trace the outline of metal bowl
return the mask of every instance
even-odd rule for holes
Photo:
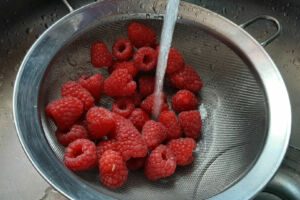
[[[25,57],[18,74],[14,90],[14,118],[20,140],[30,160],[45,179],[59,191],[71,199],[162,199],[166,198],[181,199],[247,199],[251,198],[264,187],[277,170],[284,156],[288,143],[291,124],[291,108],[286,88],[281,76],[274,63],[259,43],[240,27],[219,15],[203,8],[187,3],[181,2],[178,21],[175,29],[173,45],[182,52],[186,62],[194,67],[203,79],[204,87],[198,96],[202,103],[199,109],[204,118],[203,139],[199,141],[193,166],[185,168],[179,168],[174,176],[154,183],[147,181],[141,173],[131,174],[125,186],[117,190],[112,191],[102,187],[96,171],[75,174],[67,169],[61,161],[63,149],[56,141],[53,133],[56,129],[43,112],[45,107],[51,100],[59,98],[59,86],[66,80],[75,80],[81,72],[94,73],[88,59],[89,45],[99,38],[111,44],[113,40],[122,35],[122,31],[130,21],[135,20],[151,25],[159,34],[166,2],[161,1],[113,0],[90,4],[69,14],[50,27],[34,44]],[[104,98],[98,104],[109,107],[111,102]],[[167,85],[166,91],[169,97],[173,90]]]

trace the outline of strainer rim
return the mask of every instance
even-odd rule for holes
[[[211,20],[197,21],[200,23],[210,31],[214,31],[219,38],[221,33],[224,40],[230,42],[233,48],[238,49],[243,52],[241,56],[248,60],[256,70],[261,78],[265,87],[270,114],[270,122],[265,146],[260,155],[257,161],[243,178],[223,192],[210,199],[246,199],[251,198],[260,191],[276,172],[279,167],[287,148],[290,134],[291,124],[291,110],[290,103],[286,87],[280,74],[275,64],[266,52],[253,37],[241,28],[227,19],[206,9],[185,2],[181,2],[181,6],[191,6],[202,11],[199,16],[205,16]],[[75,16],[85,17],[86,11],[96,11],[97,7],[104,6],[115,9],[114,5],[126,0],[120,1],[110,1],[96,2],[79,9],[74,12],[67,15],[54,24],[45,32],[41,36],[30,49],[26,55],[22,63],[15,82],[13,97],[13,109],[15,125],[17,130],[18,136],[23,148],[31,162],[37,170],[46,180],[49,183],[66,196],[71,199],[79,199],[88,193],[92,196],[84,196],[85,199],[92,199],[96,197],[102,199],[113,199],[93,189],[86,184],[76,179],[62,164],[58,159],[54,162],[61,171],[67,177],[69,181],[74,181],[70,186],[63,182],[59,181],[60,176],[53,180],[53,172],[48,171],[43,168],[43,163],[40,163],[37,153],[32,151],[33,146],[29,146],[28,139],[28,132],[23,132],[24,128],[34,128],[20,119],[28,120],[28,117],[21,108],[23,98],[27,98],[27,102],[33,102],[31,110],[34,115],[30,116],[35,122],[39,122],[38,109],[38,98],[33,97],[29,98],[30,94],[25,94],[20,90],[26,74],[28,69],[32,70],[28,63],[33,61],[34,54],[39,46],[45,44],[49,39],[50,34],[69,21]],[[256,56],[255,51],[259,51],[267,65],[264,68],[275,75],[277,81],[272,85],[276,90],[270,87],[271,80],[267,80],[267,86],[264,81],[267,77],[262,76],[267,72],[262,72],[261,65],[262,59],[260,63],[252,58]],[[57,158],[49,147],[45,147],[50,153],[46,159],[53,161]],[[29,90],[38,94],[40,85]],[[62,41],[56,48],[56,51],[51,53],[56,53],[66,41]],[[266,166],[265,161],[269,159],[271,154],[274,160]],[[65,36],[71,38],[72,33],[64,32]],[[110,12],[107,10],[100,15],[110,15]],[[40,123],[35,129],[42,131]],[[74,191],[74,184],[76,184],[76,189],[84,192]],[[224,32],[225,25],[231,28]],[[232,36],[238,33],[242,38]],[[275,153],[272,147],[277,144]],[[275,101],[274,96],[281,97]],[[254,178],[257,184],[251,183]],[[240,43],[246,39],[248,43]],[[278,134],[278,130],[282,130],[282,134]],[[224,26],[217,26],[219,22]],[[48,63],[44,69],[38,70],[46,70]],[[278,112],[280,115],[280,122],[279,119]],[[45,141],[47,139],[40,137]],[[94,21],[89,18],[90,22]],[[275,130],[272,134],[270,132]],[[276,91],[280,96],[275,93]],[[280,107],[274,107],[280,105]]]

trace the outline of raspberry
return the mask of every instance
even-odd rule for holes
[[[86,139],[88,138],[88,134],[86,128],[83,126],[75,124],[76,125],[73,125],[69,132],[66,133],[62,132],[59,130],[56,131],[56,137],[59,143],[66,147],[70,143],[76,140],[77,139],[82,139],[82,138]]]
[[[157,53],[153,48],[149,47],[143,47],[139,49],[138,49],[136,53],[135,53],[133,57],[134,63],[137,69],[143,71],[149,71],[155,68],[157,63]]]
[[[127,168],[130,170],[135,171],[140,169],[143,168],[147,157],[143,157],[141,158],[132,158],[126,162]]]
[[[172,98],[171,103],[172,101],[172,107],[174,111],[178,113],[184,111],[192,110],[197,109],[198,103],[198,101],[196,97],[193,93],[188,90],[179,90]]]
[[[131,41],[134,45],[134,46],[138,48],[146,46],[151,46],[151,47],[155,46],[156,42],[156,34],[153,29],[144,25],[139,23],[134,22],[129,25],[127,30],[128,36]]]
[[[154,100],[155,94],[152,94],[146,98],[141,104],[141,108],[149,114],[152,114],[154,109]],[[160,97],[163,98],[163,102],[161,107],[161,111],[165,111],[169,109],[169,107],[167,103],[166,102],[166,98],[163,92],[163,95]]]
[[[70,169],[74,171],[88,170],[93,168],[97,166],[97,162],[96,147],[94,143],[87,139],[77,139],[68,145],[65,151],[64,160],[64,164]]]
[[[64,131],[68,131],[76,121],[80,118],[84,111],[84,106],[82,102],[78,99],[74,97],[64,97],[64,98],[54,101],[48,104],[46,108],[46,114],[53,119],[55,123],[59,130]]]
[[[112,50],[112,54],[115,56],[117,60],[122,61],[126,61],[132,58],[133,52],[133,45],[129,39],[125,38],[121,38],[117,40],[116,40],[114,44],[113,45]]]
[[[106,150],[99,161],[99,166],[100,178],[103,185],[110,189],[117,188],[123,185],[126,180],[127,180],[128,174],[128,170],[125,163],[122,158],[122,157],[119,152],[118,152],[111,150]]]
[[[111,139],[109,140],[104,140],[99,142],[96,147],[96,151],[98,160],[100,159],[104,152],[108,150],[119,151],[119,149],[117,141],[115,139]]]
[[[116,62],[113,66],[113,68],[114,70],[119,69],[127,69],[130,75],[132,75],[132,77],[135,77],[137,73],[137,71],[136,67],[135,67],[133,62]]]
[[[164,125],[166,127],[167,131],[167,138],[168,140],[172,139],[176,139],[182,136],[182,130],[174,112],[172,111],[163,111],[160,115],[158,121]]]
[[[160,145],[154,149],[151,153],[146,161],[145,166],[145,173],[148,179],[152,180],[156,180],[162,178],[164,178],[170,176],[175,172],[176,166],[176,158],[173,152],[168,148],[164,145]]]
[[[128,117],[132,112],[135,108],[135,106],[132,100],[133,99],[131,99],[127,97],[123,97],[114,101],[113,105],[112,106],[112,112],[116,113],[124,117]]]
[[[139,92],[142,97],[145,97],[150,95],[154,92],[155,82],[155,78],[153,76],[149,76],[145,75],[140,77],[138,83],[139,81]]]
[[[104,82],[104,91],[107,96],[114,97],[131,96],[129,95],[133,94],[136,89],[136,83],[137,82],[133,81],[132,77],[129,73],[127,69],[116,69]]]
[[[66,81],[68,82],[64,83],[61,89],[62,98],[63,97],[65,97],[70,96],[75,97],[82,101],[84,104],[84,109],[87,110],[93,106],[94,106],[94,99],[90,92],[89,92],[79,84],[73,81]]]
[[[184,67],[184,60],[180,52],[179,52],[174,48],[171,47],[169,52],[167,66],[166,72],[167,74],[171,74],[179,70]],[[157,49],[157,53],[159,53],[159,46]]]
[[[103,91],[103,88],[104,80],[100,74],[96,74],[90,77],[83,75],[79,77],[78,82],[82,87],[89,91],[94,98],[94,99],[98,101],[100,98]]]
[[[197,73],[193,68],[188,65],[185,65],[184,67],[177,71],[173,73],[168,75],[170,81],[173,86],[180,89],[186,89],[191,91],[195,93],[199,92],[202,87],[202,81]]]
[[[177,139],[174,139],[170,141],[167,145],[168,148],[175,154],[177,165],[179,165],[184,166],[192,163],[194,159],[193,155],[193,151],[196,147],[196,142],[191,138],[181,138]]]
[[[137,106],[140,106],[142,98],[138,92],[136,90],[130,97],[137,108]]]
[[[91,50],[91,62],[93,65],[93,66],[98,68],[103,67],[111,67],[113,63],[113,59],[111,54],[107,48],[107,46],[102,42],[96,42],[92,45]]]
[[[185,133],[186,137],[194,138],[195,139],[199,137],[200,137],[200,133],[202,125],[201,116],[200,117],[200,112],[196,110],[192,110],[194,111],[187,111],[181,112],[178,116],[180,124],[183,129],[184,133]]]
[[[141,131],[143,127],[146,122],[146,121],[150,120],[150,119],[147,113],[140,108],[135,108],[137,109],[134,109],[128,119],[129,119],[138,130]]]
[[[167,136],[167,130],[164,126],[164,125],[158,122],[152,121],[154,120],[148,120],[144,125],[142,130],[142,134],[143,138],[146,143],[148,147],[148,149],[152,150],[153,149],[162,143],[163,143]]]
[[[127,119],[117,114],[113,114],[114,118],[116,121],[116,127],[113,133],[119,144],[119,150],[122,155],[123,159],[126,161],[133,157],[135,158],[140,157],[144,157],[146,156],[148,151],[147,146],[141,135],[131,122]]]
[[[90,109],[89,109],[86,115],[86,118],[88,126],[89,134],[90,132],[90,137],[95,140],[100,139],[108,134],[115,126],[115,121],[113,117],[111,112],[109,110],[99,107],[94,107]]]

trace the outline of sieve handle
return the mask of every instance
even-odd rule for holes
[[[63,2],[69,10],[71,12],[75,11],[74,10],[72,6],[71,6],[67,0],[62,0]]]
[[[240,25],[241,28],[245,28],[250,25],[254,23],[259,20],[265,20],[273,22],[274,25],[276,26],[277,30],[273,35],[264,41],[259,44],[264,47],[266,46],[270,43],[280,35],[282,29],[281,25],[277,19],[271,16],[265,15],[262,15],[255,17],[251,19]]]

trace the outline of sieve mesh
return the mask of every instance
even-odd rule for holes
[[[142,172],[130,172],[127,182],[120,189],[110,190],[102,187],[97,170],[73,174],[88,183],[100,192],[118,199],[205,199],[213,196],[225,190],[243,177],[255,162],[262,149],[267,130],[267,119],[268,115],[265,95],[260,82],[253,71],[229,48],[224,44],[206,33],[198,26],[185,20],[179,20],[176,26],[172,46],[176,48],[182,53],[186,63],[194,67],[203,80],[204,85],[198,96],[200,102],[199,109],[203,119],[202,137],[194,154],[195,159],[192,165],[184,167],[178,167],[175,174],[168,178],[154,182],[148,181]],[[59,159],[62,160],[64,149],[55,139],[55,125],[44,115],[44,108],[50,102],[60,98],[60,86],[67,80],[77,80],[81,74],[91,75],[95,73],[100,73],[105,77],[109,76],[106,70],[93,68],[90,62],[90,45],[97,40],[104,41],[110,49],[115,39],[126,36],[126,25],[133,19],[122,19],[114,18],[105,20],[94,28],[81,35],[71,42],[57,54],[51,63],[49,69],[44,78],[40,94],[42,124],[46,136],[51,147]],[[152,27],[156,30],[157,35],[160,35],[161,19],[135,19]],[[106,97],[99,100],[98,105],[111,109],[112,99]],[[176,90],[166,81],[164,89],[169,99]]]

